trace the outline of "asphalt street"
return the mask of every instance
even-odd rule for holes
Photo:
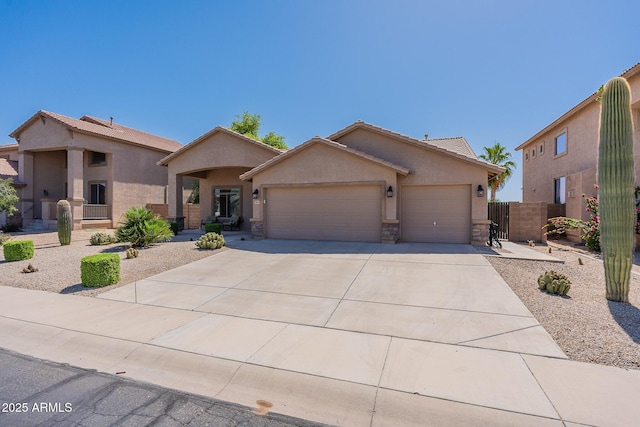
[[[230,427],[243,426],[275,427],[294,426],[308,427],[322,425],[269,412],[269,402],[262,402],[255,409],[173,390],[117,376],[38,359],[0,348],[0,426],[53,426],[57,425],[94,427],[103,426],[226,426]],[[259,410],[266,414],[258,414]]]

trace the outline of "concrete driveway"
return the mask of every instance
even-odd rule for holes
[[[123,375],[264,410],[265,400],[274,405],[267,410],[334,425],[563,425],[563,421],[598,425],[602,404],[599,397],[607,387],[633,399],[640,376],[609,368],[571,362],[481,254],[470,245],[402,244],[392,245],[306,241],[237,241],[229,248],[210,257],[91,298],[83,298],[14,289],[0,289],[0,330],[13,330],[11,336],[0,336],[0,346],[32,355]],[[634,406],[622,398],[605,411],[623,422],[635,419]],[[587,375],[598,379],[591,390],[582,380]],[[39,310],[25,309],[25,301],[35,300]]]

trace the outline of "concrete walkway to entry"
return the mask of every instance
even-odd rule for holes
[[[232,248],[201,260],[91,298],[0,287],[0,347],[42,358],[121,375],[257,408],[259,400],[273,403],[270,411],[340,426],[463,425],[633,425],[640,417],[636,402],[640,392],[640,372],[570,361],[482,255],[470,245],[403,244],[391,245],[308,241],[233,241]]]

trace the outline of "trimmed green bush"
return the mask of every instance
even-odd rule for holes
[[[221,224],[219,223],[213,223],[211,224],[205,224],[205,233],[214,233],[221,234]]]
[[[9,241],[4,243],[3,246],[4,257],[7,262],[16,261],[25,260],[33,258],[34,254],[34,244],[32,240],[17,240],[15,241]]]
[[[81,261],[81,281],[83,286],[90,287],[102,287],[120,282],[120,258],[118,254],[110,253],[103,253],[84,257]]]
[[[170,222],[169,225],[171,230],[174,235],[178,235],[179,230],[179,226],[178,222]]]

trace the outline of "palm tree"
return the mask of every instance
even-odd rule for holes
[[[493,147],[483,147],[484,152],[479,157],[488,162],[499,166],[505,168],[505,171],[500,174],[489,179],[488,186],[491,190],[490,202],[494,202],[496,197],[496,193],[499,189],[503,188],[506,182],[512,175],[516,167],[516,163],[511,160],[511,153],[507,152],[505,147],[497,141]]]

